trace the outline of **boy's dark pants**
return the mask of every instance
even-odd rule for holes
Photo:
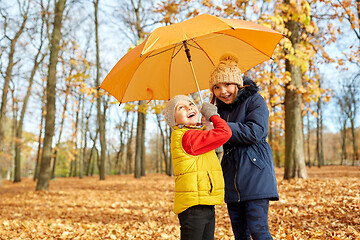
[[[268,226],[268,217],[269,199],[260,199],[258,200],[254,200],[236,203],[228,203],[227,205],[229,214],[231,221],[233,232],[234,232],[235,240],[251,240],[251,238],[254,240],[264,240],[273,239],[269,231]]]
[[[214,240],[215,222],[215,209],[213,205],[197,205],[192,207],[191,207],[186,210],[178,215],[179,220],[180,224],[181,236],[181,240]]]

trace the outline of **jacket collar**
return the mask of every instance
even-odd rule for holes
[[[187,125],[183,124],[177,125],[173,127],[175,129],[173,130],[180,129],[197,129],[204,130],[206,127],[206,125],[203,125],[199,123],[200,124],[194,125]]]
[[[244,77],[244,83],[243,81],[244,87],[245,88],[239,89],[237,97],[234,103],[230,104],[227,104],[216,98],[216,105],[220,108],[229,110],[240,105],[248,98],[258,92],[259,88],[254,81],[247,77]]]

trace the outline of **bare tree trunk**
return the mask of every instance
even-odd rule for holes
[[[163,157],[165,164],[165,169],[168,169],[168,157],[166,149],[165,138],[164,132],[161,126],[160,118],[159,114],[156,114],[157,118],[158,125],[160,132],[161,142],[161,146],[160,146]],[[161,164],[160,165],[161,167]],[[168,175],[168,172],[167,173]]]
[[[317,139],[316,150],[317,154],[318,166],[319,168],[324,165],[324,161],[323,144],[322,133],[323,129],[322,124],[322,106],[321,101],[322,103],[322,98],[320,97],[317,103]]]
[[[93,176],[95,169],[95,163],[98,167],[99,170],[99,152],[97,148],[96,149],[96,145],[94,149],[95,153],[95,158],[92,162],[91,170],[90,175]]]
[[[85,172],[85,176],[88,176],[89,174],[89,168],[91,160],[90,159],[88,163],[85,163],[87,148],[87,139],[88,141],[87,135],[89,131],[89,120],[92,106],[91,108],[90,106],[90,110],[88,114],[86,114],[85,132],[84,137],[83,155],[83,158],[82,156],[85,166],[84,164]],[[91,152],[90,153],[91,155]]]
[[[360,73],[359,73],[357,74],[356,74],[351,83],[349,87],[349,94],[351,98],[350,101],[350,108],[351,110],[349,116],[351,127],[352,138],[353,154],[353,160],[352,164],[354,167],[355,163],[355,162],[359,160],[359,154],[357,148],[357,144],[355,130],[355,124],[356,114],[358,113],[359,105],[358,107],[360,97],[358,97],[360,92]],[[357,2],[358,6],[358,9],[360,9],[360,2]],[[360,12],[359,15],[360,17]],[[360,42],[360,37],[359,40]]]
[[[89,176],[91,164],[92,156],[93,152],[96,147],[96,143],[98,136],[99,130],[97,129],[94,139],[92,139],[93,141],[93,145],[90,152],[88,163],[86,172],[86,176]],[[91,134],[90,137],[91,139]]]
[[[81,138],[80,142],[79,163],[79,178],[82,179],[83,177],[83,164],[84,158],[83,149],[85,150],[85,148],[83,148],[83,143],[84,138],[86,129],[85,129],[84,125],[85,117],[85,108],[84,110],[85,104],[85,100],[84,93],[80,92],[80,99],[82,100],[81,111]],[[85,141],[86,143],[86,140]]]
[[[43,127],[45,112],[45,91],[44,89],[41,104],[41,117],[39,133],[38,147],[36,160],[34,172],[34,176],[33,180],[36,181],[38,178],[40,165],[42,144]]]
[[[10,134],[11,138],[9,149],[9,151],[13,158],[15,155],[14,156],[15,145],[15,141],[16,143],[19,139],[15,139],[17,122],[18,117],[18,113],[17,109],[19,109],[19,103],[15,96],[14,91],[15,93],[15,88],[10,88],[12,99],[12,115],[13,115],[11,119],[12,122],[11,127],[11,132]],[[14,160],[11,164],[10,169],[11,169],[10,174],[10,178],[8,179],[14,179],[15,171],[13,170],[17,170],[18,171],[18,175],[21,176],[20,159],[18,164],[15,160],[16,160],[15,157]],[[17,169],[15,169],[15,165],[17,165],[20,167]]]
[[[135,161],[135,178],[139,178],[145,175],[145,170],[146,166],[145,161],[145,135],[146,115],[140,111],[138,111],[138,116],[137,131],[136,138]],[[137,38],[136,40],[144,38],[145,32],[143,27],[144,21],[144,16],[140,16],[141,14],[142,0],[132,1],[130,2],[134,15],[129,17],[128,14],[121,14],[127,23],[130,29],[136,29],[135,33]],[[139,106],[146,103],[139,100]]]
[[[347,158],[346,143],[346,126],[347,120],[345,117],[343,120],[343,126],[341,130],[342,141],[342,145],[341,160],[341,165],[343,165]]]
[[[28,89],[27,87],[27,92],[23,100],[23,104],[19,120],[16,127],[16,136],[15,136],[17,140],[15,144],[15,171],[14,182],[20,182],[21,180],[21,160],[20,162],[21,156],[21,149],[22,141],[21,143],[22,137],[24,119],[27,108],[28,101],[30,97],[33,83],[34,79],[34,77],[40,65],[44,60],[47,54],[46,53],[42,54],[41,53],[44,41],[43,37],[43,30],[45,25],[44,18],[42,21],[40,33],[41,35],[40,40],[40,44],[38,48],[38,51],[34,59],[34,63],[32,71],[30,75]]]
[[[168,168],[166,169],[166,173],[168,176],[172,176],[173,174],[173,166],[172,157],[170,153],[170,158],[168,158]],[[169,131],[167,131],[167,141],[168,139],[166,146],[168,146],[168,148],[170,148],[171,137],[172,129],[173,128],[169,128]],[[170,149],[168,149],[167,153],[168,152],[170,152]]]
[[[68,101],[68,97],[70,92],[70,85],[68,82],[66,85],[65,95],[64,106],[62,114],[62,118],[61,120],[59,133],[58,140],[55,147],[53,157],[53,163],[52,168],[51,179],[54,179],[55,177],[55,172],[57,160],[58,149],[60,145],[61,141],[61,138],[63,130],[67,108]]]
[[[58,60],[58,56],[60,48],[60,44],[62,23],[63,12],[65,8],[66,0],[58,0],[55,4],[55,17],[53,25],[53,29],[51,41],[50,56],[50,61],[48,69],[48,75],[47,86],[46,90],[47,96],[45,128],[45,134],[42,155],[39,175],[39,179],[37,183],[36,190],[48,190],[49,186],[50,174],[50,165],[52,154],[52,139],[54,135],[55,123],[55,114],[56,108],[55,104],[56,90],[56,68]]]
[[[352,118],[350,119],[351,127],[352,137],[353,153],[353,157],[352,166],[355,166],[355,162],[360,159],[359,158],[357,148],[357,144],[355,130],[355,125],[354,118]]]
[[[127,153],[126,160],[127,164],[126,170],[127,168],[126,173],[128,174],[132,173],[133,169],[132,168],[132,160],[133,156],[132,147],[132,142],[134,127],[134,117],[133,117],[131,125],[130,134],[128,138],[127,147]]]
[[[144,116],[141,116],[141,176],[145,176],[146,174],[146,166],[145,149],[145,138],[146,120],[146,114],[144,113],[141,114]]]
[[[302,104],[302,96],[294,90],[288,86],[291,85],[297,88],[302,84],[302,75],[300,66],[296,66],[286,59],[286,69],[291,75],[291,81],[286,85],[285,102],[285,168],[284,179],[298,178],[307,178],[306,168],[304,158],[303,138],[302,129],[302,112],[301,108]],[[285,23],[286,28],[290,31],[291,35],[289,38],[295,50],[300,42],[300,32],[299,23],[293,20],[290,20]],[[285,0],[284,3],[289,3],[289,1]]]
[[[38,60],[39,57],[41,52],[42,44],[43,43],[41,43],[34,61],[34,64],[30,77],[26,95],[25,95],[19,121],[18,121],[16,129],[16,136],[15,136],[17,140],[15,143],[15,171],[14,182],[20,182],[21,180],[21,160],[20,162],[21,156],[21,149],[22,141],[21,143],[22,136],[24,119],[26,111],[29,98],[31,94],[31,91],[34,78],[36,72],[39,66],[44,59],[46,55],[44,53],[41,58],[41,59]]]
[[[101,152],[100,159],[100,168],[99,170],[100,180],[105,180],[105,171],[106,153],[106,149],[105,128],[105,113],[106,109],[104,108],[104,112],[103,114],[101,108],[102,102],[102,98],[100,94],[99,95],[99,90],[98,88],[97,103],[97,107],[98,123],[100,139]],[[94,7],[95,25],[95,29],[96,51],[96,80],[95,82],[96,86],[100,86],[100,65],[99,44],[98,23],[98,8],[99,0],[95,0],[93,1]]]
[[[310,157],[311,153],[310,146],[311,137],[310,130],[311,132],[310,125],[310,119],[309,114],[310,116],[309,111],[306,115],[307,123],[307,134],[308,132],[307,137],[307,164],[310,168],[312,166],[311,161],[311,155]]]
[[[142,119],[143,115],[139,110],[138,112],[137,127],[136,140],[135,159],[135,165],[134,174],[135,178],[141,178],[141,170],[142,158],[141,160],[142,154],[142,142],[141,144],[142,136]],[[138,103],[139,109],[142,103],[140,100]]]
[[[73,153],[74,157],[73,164],[74,169],[73,170],[73,174],[69,176],[76,177],[78,172],[77,168],[78,156],[79,158],[78,150],[78,146],[77,142],[78,136],[79,116],[80,110],[81,100],[81,96],[80,94],[79,99],[77,102],[78,103],[75,107],[76,114],[75,119],[74,128],[73,139],[72,139],[74,150],[73,148]]]
[[[124,121],[121,123],[120,121],[118,128],[119,126],[119,134],[120,148],[118,152],[117,152],[115,164],[115,174],[122,174],[123,170],[123,163],[125,147],[124,137],[127,130],[128,124],[128,119],[129,113],[130,112],[126,111],[126,115]]]

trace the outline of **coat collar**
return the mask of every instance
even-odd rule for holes
[[[244,88],[240,89],[239,90],[237,97],[234,103],[231,104],[227,104],[216,98],[216,105],[220,108],[229,110],[240,105],[248,98],[258,92],[259,88],[254,81],[247,77],[244,77]]]

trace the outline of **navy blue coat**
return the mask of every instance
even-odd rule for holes
[[[224,103],[216,98],[216,104],[218,108],[218,112],[222,118],[226,120],[232,131],[232,136],[228,142],[224,145],[224,153],[221,164],[223,171],[225,183],[225,203],[262,199],[278,200],[279,199],[273,161],[272,151],[270,146],[266,140],[268,132],[268,124],[269,112],[265,101],[262,96],[258,93],[258,88],[252,80],[248,79],[244,79],[244,85],[250,85],[239,91],[237,98],[234,103],[229,105]]]

